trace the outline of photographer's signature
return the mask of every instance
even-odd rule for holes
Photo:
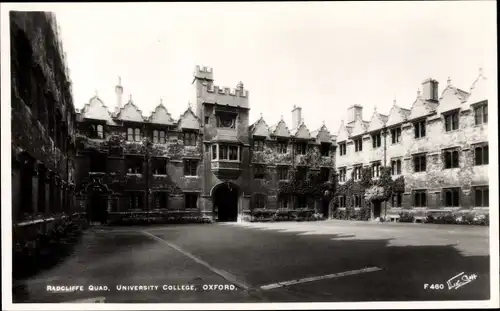
[[[459,288],[477,279],[477,275],[476,274],[472,274],[468,275],[463,272],[451,278],[447,281],[448,289],[450,290]]]

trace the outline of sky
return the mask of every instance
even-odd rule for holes
[[[440,92],[446,87],[448,76],[454,85],[468,91],[481,66],[487,76],[496,76],[496,9],[494,1],[472,1],[450,2],[324,2],[308,3],[294,2],[264,3],[164,3],[76,4],[46,5],[55,13],[60,26],[72,81],[75,105],[80,109],[96,93],[112,111],[115,104],[114,87],[121,76],[125,101],[131,95],[135,104],[148,116],[161,99],[175,120],[187,109],[192,90],[192,75],[195,64],[213,67],[216,85],[234,87],[241,80],[249,91],[251,124],[262,115],[269,126],[278,122],[281,115],[290,126],[292,105],[300,106],[306,124],[310,130],[318,129],[323,121],[333,134],[337,133],[341,121],[347,117],[347,108],[354,104],[363,105],[363,119],[370,120],[375,106],[380,113],[388,114],[394,100],[402,107],[410,108],[423,81],[428,78],[438,79]]]

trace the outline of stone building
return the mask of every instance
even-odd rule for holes
[[[69,214],[74,211],[73,200],[74,142],[73,138],[76,117],[73,103],[70,79],[55,18],[50,12],[10,12],[11,97],[12,181],[12,203],[13,223],[21,226],[40,222],[40,219],[54,219],[64,214]]]
[[[290,130],[283,120],[272,126],[268,126],[262,117],[253,124],[249,125],[249,93],[240,81],[234,89],[214,85],[213,69],[196,66],[192,83],[192,98],[187,110],[175,121],[161,102],[149,116],[145,117],[131,98],[122,106],[123,88],[120,83],[115,87],[116,95],[114,107],[111,112],[96,94],[77,114],[77,168],[76,175],[77,199],[80,210],[89,212],[94,220],[121,219],[143,214],[172,218],[206,217],[222,221],[237,221],[253,207],[274,210],[278,208],[292,209],[299,206],[314,209],[322,208],[317,198],[279,196],[279,183],[288,180],[289,171],[300,169],[303,173],[309,169],[315,171],[326,181],[332,176],[334,165],[334,138],[324,126],[311,133],[302,120],[301,108],[295,107],[292,113],[293,123]]]
[[[410,109],[401,108],[395,102],[387,116],[374,111],[369,121],[363,121],[363,107],[354,105],[349,108],[347,122],[341,124],[337,138],[338,148],[337,163],[340,185],[349,179],[360,180],[362,167],[370,167],[374,178],[380,177],[380,166],[390,166],[394,179],[403,175],[405,187],[400,192],[396,192],[386,206],[372,206],[372,217],[396,215],[402,210],[410,210],[414,213],[440,211],[474,211],[487,214],[489,205],[488,172],[488,81],[481,71],[468,92],[458,88],[448,79],[446,86],[439,97],[438,81],[431,79],[425,80]],[[364,198],[360,195],[359,198],[343,198],[339,200],[341,209],[350,206],[362,206]]]

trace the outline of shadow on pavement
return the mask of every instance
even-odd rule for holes
[[[56,294],[47,292],[46,285],[108,285],[111,289],[117,284],[139,285],[144,284],[228,284],[225,280],[199,264],[176,251],[138,232],[87,232],[73,255],[61,265],[28,280],[13,290],[14,302],[65,302],[104,296],[106,302],[176,303],[183,302],[197,303],[212,302],[316,302],[465,300],[489,300],[489,256],[462,256],[453,245],[389,246],[390,239],[357,240],[353,239],[345,240],[339,239],[356,236],[331,234],[300,235],[296,232],[274,232],[270,230],[255,230],[240,227],[200,225],[181,227],[176,230],[150,231],[155,235],[174,244],[207,262],[212,266],[230,273],[253,288],[252,292],[118,292],[113,290],[103,293],[88,292]],[[380,267],[380,271],[312,282],[264,291],[259,290],[259,286],[290,280],[361,269],[367,267]],[[477,275],[477,279],[458,289],[448,290],[446,281],[461,272]],[[445,289],[439,290],[424,289],[424,284],[443,284]]]

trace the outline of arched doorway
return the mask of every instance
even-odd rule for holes
[[[329,219],[330,206],[331,198],[329,197],[323,197],[321,201],[322,203],[322,209],[321,213],[322,213],[324,218],[327,219]]]
[[[213,204],[214,212],[217,217],[217,221],[222,222],[233,222],[237,221],[238,215],[238,200],[239,190],[235,184],[229,183],[222,183],[215,186],[212,192]]]
[[[99,223],[103,224],[107,222],[107,218],[108,214],[107,209],[107,201],[109,193],[109,189],[98,180],[94,180],[92,183],[87,186],[86,190],[88,199],[86,212],[88,218],[91,223]]]
[[[373,216],[375,219],[381,217],[381,201],[377,201],[379,200],[373,202]]]

